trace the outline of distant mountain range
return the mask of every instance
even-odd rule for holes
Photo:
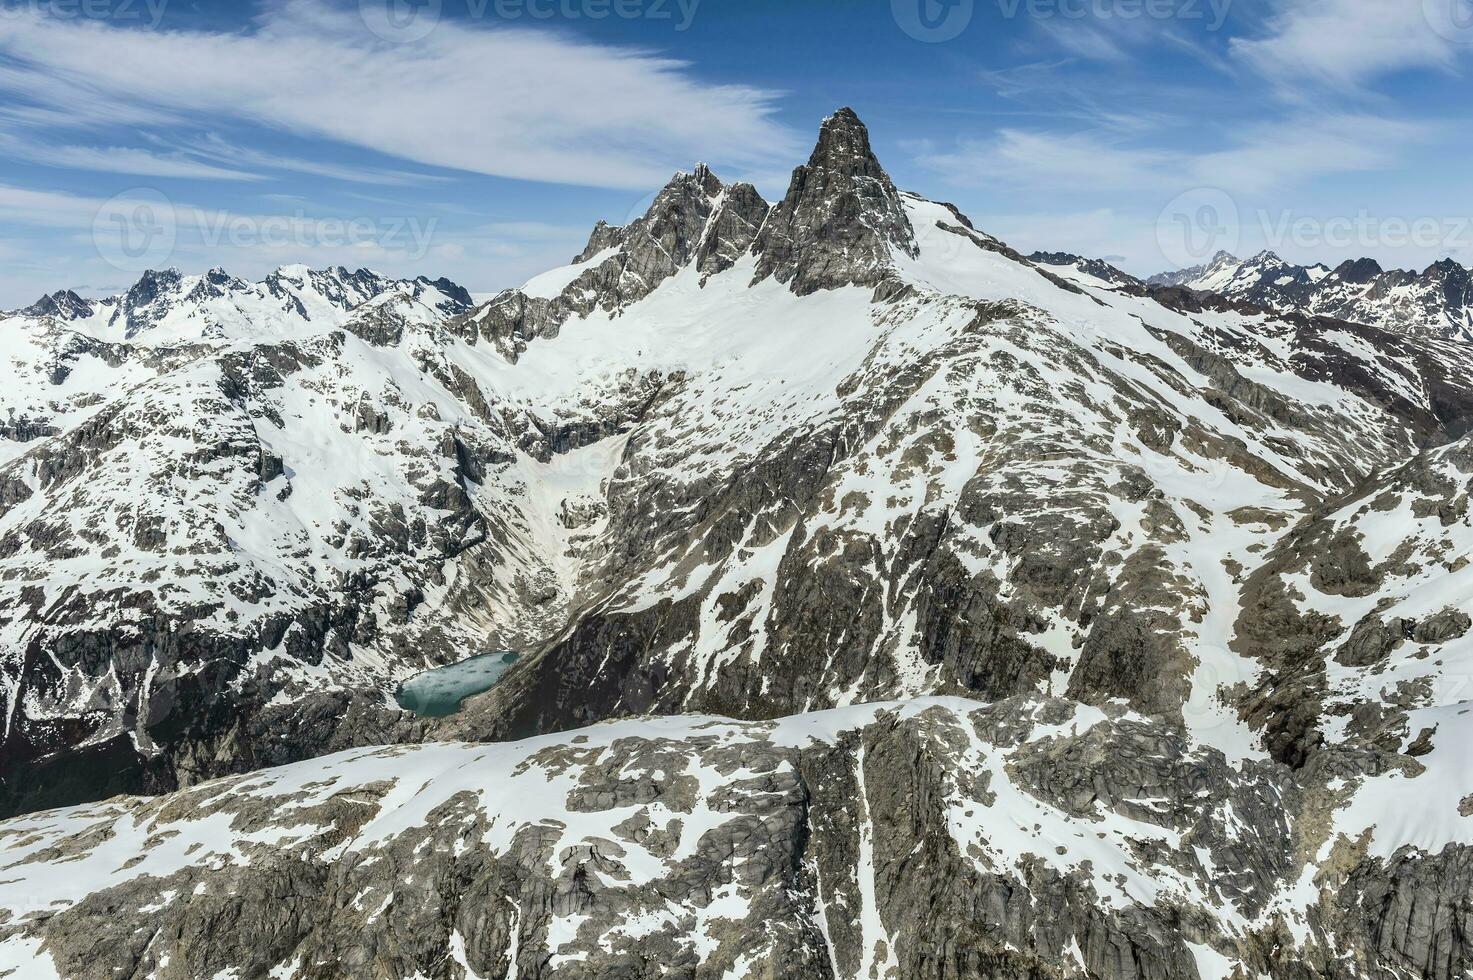
[[[1473,272],[1451,259],[1442,260],[1419,273],[1402,270],[1385,270],[1372,259],[1349,260],[1332,269],[1324,265],[1302,266],[1288,263],[1269,250],[1244,260],[1223,250],[1201,265],[1139,279],[1101,260],[1060,252],[1037,252],[1028,257],[1043,266],[1072,272],[1113,287],[1141,290],[1185,289],[1272,312],[1322,316],[1370,325],[1399,332],[1473,342]]]
[[[1300,266],[1285,261],[1269,250],[1244,260],[1222,251],[1203,265],[1150,277],[1148,285],[1175,286],[1210,292],[1278,312],[1301,311],[1400,331],[1473,341],[1473,272],[1451,259],[1440,260],[1420,273],[1403,270],[1385,270],[1372,259],[1349,260],[1332,269],[1324,265]]]
[[[69,289],[53,293],[10,315],[50,319],[97,337],[133,340],[148,332],[153,344],[175,339],[203,340],[257,336],[285,336],[342,322],[351,310],[390,294],[411,298],[426,298],[443,314],[462,312],[473,304],[469,292],[445,279],[394,280],[362,268],[353,273],[342,267],[315,270],[300,265],[282,267],[259,282],[246,282],[216,267],[201,275],[186,275],[175,269],[145,272],[125,293],[101,299],[85,299]]]

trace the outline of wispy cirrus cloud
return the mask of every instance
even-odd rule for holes
[[[1232,144],[1224,148],[1186,156],[1186,172],[1195,183],[1250,193],[1289,188],[1322,175],[1393,171],[1405,165],[1408,158],[1437,137],[1439,124],[1429,121],[1419,121],[1359,113],[1318,113],[1244,127],[1235,133]]]
[[[1456,6],[1463,0],[1311,0],[1281,0],[1258,36],[1233,38],[1230,45],[1233,55],[1279,86],[1282,94],[1299,95],[1294,86],[1308,83],[1347,92],[1385,73],[1414,69],[1450,70],[1473,42],[1473,30],[1461,45],[1446,28],[1455,27]],[[1447,24],[1441,22],[1445,5]]]
[[[51,19],[37,13],[10,16],[0,47],[9,64],[0,73],[0,93],[28,108],[38,125],[81,104],[94,121],[147,118],[184,126],[234,120],[314,139],[326,139],[425,165],[506,177],[603,187],[644,188],[659,184],[677,164],[711,157],[737,167],[761,167],[796,153],[796,139],[772,119],[773,94],[750,86],[706,84],[692,77],[688,63],[643,52],[578,41],[550,32],[445,21],[418,44],[393,44],[376,37],[347,9],[286,0],[268,6],[249,31],[126,30],[95,21]]]
[[[1405,154],[1435,135],[1435,125],[1359,114],[1302,115],[1282,122],[1237,128],[1226,135],[1227,144],[1219,148],[1194,148],[1142,145],[1091,132],[1056,133],[1004,129],[989,141],[964,141],[954,150],[920,155],[918,162],[952,184],[1020,188],[1060,195],[1210,186],[1233,192],[1254,193],[1282,189],[1325,174],[1371,172],[1396,168]]]
[[[70,144],[55,144],[20,133],[0,131],[0,155],[29,162],[69,169],[155,177],[243,181],[256,181],[264,178],[259,174],[213,163],[178,152],[156,153],[146,149],[122,146],[89,146]]]
[[[85,228],[90,226],[99,208],[105,202],[100,198],[0,184],[0,218],[9,223],[48,228]]]
[[[992,140],[963,140],[955,149],[923,155],[918,162],[950,183],[961,185],[1026,185],[1096,191],[1141,187],[1159,178],[1159,174],[1173,163],[1173,154],[1162,150],[1134,149],[1087,133],[1051,133],[1008,128],[1000,130]]]
[[[446,177],[402,170],[357,167],[287,155],[267,152],[229,141],[215,134],[206,134],[178,147],[181,152],[224,165],[243,166],[320,177],[352,183],[383,185],[407,185],[446,181]]]

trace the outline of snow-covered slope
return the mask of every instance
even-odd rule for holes
[[[1143,288],[1145,284],[1102,259],[1087,258],[1069,253],[1057,252],[1035,252],[1027,257],[1030,261],[1086,285],[1119,288]]]
[[[1457,664],[1407,649],[1394,696],[1370,673],[1334,675],[1324,653],[1378,604],[1414,625],[1473,605],[1430,561],[1456,562],[1459,483],[1438,469],[1450,538],[1427,545],[1421,524],[1352,609],[1335,605],[1361,577],[1342,525],[1387,533],[1368,487],[1455,456],[1473,425],[1473,346],[1425,333],[1250,309],[1209,294],[1147,288],[1070,257],[1025,258],[947,206],[895,189],[847,109],[826,120],[813,154],[776,205],[702,167],[676,177],[629,227],[598,226],[574,262],[466,311],[448,283],[398,283],[311,319],[232,318],[245,301],[172,302],[136,330],[124,316],[28,314],[0,322],[17,373],[15,444],[0,471],[0,640],[4,645],[6,795],[12,810],[179,785],[369,743],[538,737],[529,745],[372,750],[188,791],[157,803],[126,801],[4,824],[23,874],[75,855],[96,872],[10,932],[3,949],[79,969],[97,901],[155,926],[145,945],[110,944],[96,972],[313,975],[340,961],[389,975],[581,975],[796,976],[1459,977],[1473,961],[1460,921],[1472,830],[1449,817],[1430,831],[1376,808],[1388,781],[1409,780],[1442,802],[1463,780],[1456,744],[1407,730],[1420,711],[1461,712],[1466,696],[1436,692]],[[496,686],[444,721],[414,721],[392,708],[392,686],[422,667],[506,647],[523,655]],[[156,896],[288,893],[327,911],[249,926],[238,945],[209,941],[228,910]],[[775,728],[694,720],[572,733],[597,720],[683,713],[786,720]],[[793,726],[817,726],[822,763],[753,745]],[[590,798],[536,770],[529,752],[569,758],[556,773],[620,787]],[[201,833],[221,855],[207,881],[178,863]],[[644,758],[645,732],[665,733],[682,765]],[[856,815],[877,786],[892,827]],[[354,843],[404,851],[390,861],[361,861]],[[911,728],[853,705],[890,701]],[[121,867],[156,832],[160,857]],[[688,757],[720,775],[680,783]],[[661,952],[640,960],[631,944],[654,935]],[[710,813],[757,812],[741,829]],[[1345,723],[1367,701],[1385,715]]]

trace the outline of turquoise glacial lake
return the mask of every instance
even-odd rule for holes
[[[446,666],[424,672],[404,682],[395,693],[395,699],[400,707],[422,717],[445,717],[458,711],[463,699],[490,689],[519,658],[515,652],[497,652],[477,656]]]

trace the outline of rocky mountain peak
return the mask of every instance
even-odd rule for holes
[[[1344,282],[1355,284],[1367,284],[1383,274],[1384,270],[1376,260],[1367,258],[1348,260],[1340,264],[1333,272],[1334,277]]]
[[[645,214],[623,227],[598,221],[582,251],[573,258],[573,266],[587,266],[561,282],[556,295],[542,295],[535,290],[507,290],[479,309],[466,321],[478,334],[497,344],[504,355],[514,360],[532,337],[555,337],[568,317],[586,315],[596,308],[616,310],[641,299],[696,260],[698,251],[706,245],[714,255],[728,256],[731,246],[718,247],[711,242],[712,215],[728,195],[722,183],[703,162],[691,172],[678,172],[655,197]],[[741,238],[742,221],[730,224],[740,243],[739,254],[750,244],[751,236]]]
[[[1240,267],[1248,263],[1228,251],[1219,249],[1207,263],[1182,271],[1183,274],[1191,272],[1200,275],[1207,275],[1227,269]]]
[[[146,270],[134,284],[120,298],[112,317],[112,324],[122,323],[125,337],[130,338],[154,323],[169,310],[182,287],[184,277],[178,269],[173,267],[162,270]]]
[[[698,215],[702,228],[714,203],[725,188],[706,163],[698,163],[692,172],[678,171],[657,194],[646,213],[626,226],[612,225],[602,219],[597,222],[584,248],[573,259],[573,263],[583,263],[609,248],[628,245],[641,237],[661,237],[671,230],[687,231]]]
[[[1467,280],[1470,276],[1470,271],[1455,260],[1449,257],[1432,264],[1423,272],[1422,277],[1439,281],[1452,280]]]
[[[265,278],[262,284],[266,292],[303,318],[310,321],[312,315],[303,304],[299,294],[313,294],[338,310],[347,311],[391,288],[395,281],[366,268],[351,271],[340,265],[319,270],[315,270],[300,264],[281,266]]]
[[[773,208],[753,247],[759,258],[756,280],[775,277],[801,295],[846,285],[873,285],[888,273],[894,252],[917,255],[915,236],[895,186],[872,151],[867,130],[852,109],[843,108],[824,121],[809,162],[795,170],[783,201]]]
[[[705,164],[698,164],[692,172],[677,172],[657,195],[646,214],[630,225],[630,231],[641,224],[650,225],[671,220],[679,210],[708,210],[725,186]]]
[[[1160,273],[1149,278],[1146,284],[1154,286],[1186,286],[1190,288],[1197,288],[1197,284],[1227,270],[1235,270],[1245,263],[1227,250],[1219,250],[1206,263],[1172,271]]]
[[[678,172],[657,195],[646,213],[608,240],[622,246],[615,292],[611,298],[620,303],[640,298],[655,286],[687,265],[694,257],[724,186],[705,164],[698,164],[693,172]]]
[[[583,250],[573,257],[573,264],[586,262],[598,253],[616,245],[621,241],[623,226],[614,226],[603,220],[599,220],[590,234],[589,238]]]
[[[867,129],[852,108],[844,107],[825,119],[821,125],[818,139],[807,164],[811,170],[824,169],[853,176],[862,176],[885,180],[889,179],[872,150]]]
[[[723,188],[722,182],[717,178],[706,163],[702,162],[696,164],[691,176],[693,182],[709,197],[713,197],[721,192]]]
[[[58,291],[42,297],[34,303],[18,312],[23,316],[38,317],[51,317],[64,321],[69,321],[90,316],[94,310],[92,302],[83,298],[74,291],[68,289]]]
[[[1072,269],[1105,282],[1120,285],[1142,286],[1141,281],[1103,259],[1084,257],[1073,253],[1037,251],[1026,257],[1032,263],[1062,269]]]
[[[475,305],[471,293],[464,287],[443,276],[432,280],[427,277],[422,276],[417,278],[415,282],[436,289],[459,308],[456,312],[464,312]]]
[[[1427,333],[1460,340],[1469,336],[1469,323],[1473,321],[1473,274],[1453,259],[1445,259],[1418,273],[1408,270],[1387,270],[1370,257],[1342,262],[1332,270],[1324,264],[1306,266],[1287,262],[1269,250],[1242,262],[1222,251],[1207,264],[1151,277],[1148,286],[1181,286],[1200,292],[1213,293],[1266,310],[1281,312],[1298,311],[1409,333]]]
[[[300,263],[293,263],[280,266],[267,276],[268,280],[274,279],[278,280],[305,281],[314,271],[307,265]]]
[[[198,302],[223,297],[232,292],[247,290],[250,284],[231,275],[221,268],[217,267],[206,272],[189,292],[186,299],[192,302]]]
[[[125,302],[146,303],[172,288],[177,288],[182,282],[182,273],[176,268],[171,267],[163,270],[146,270],[128,291],[124,294]]]

